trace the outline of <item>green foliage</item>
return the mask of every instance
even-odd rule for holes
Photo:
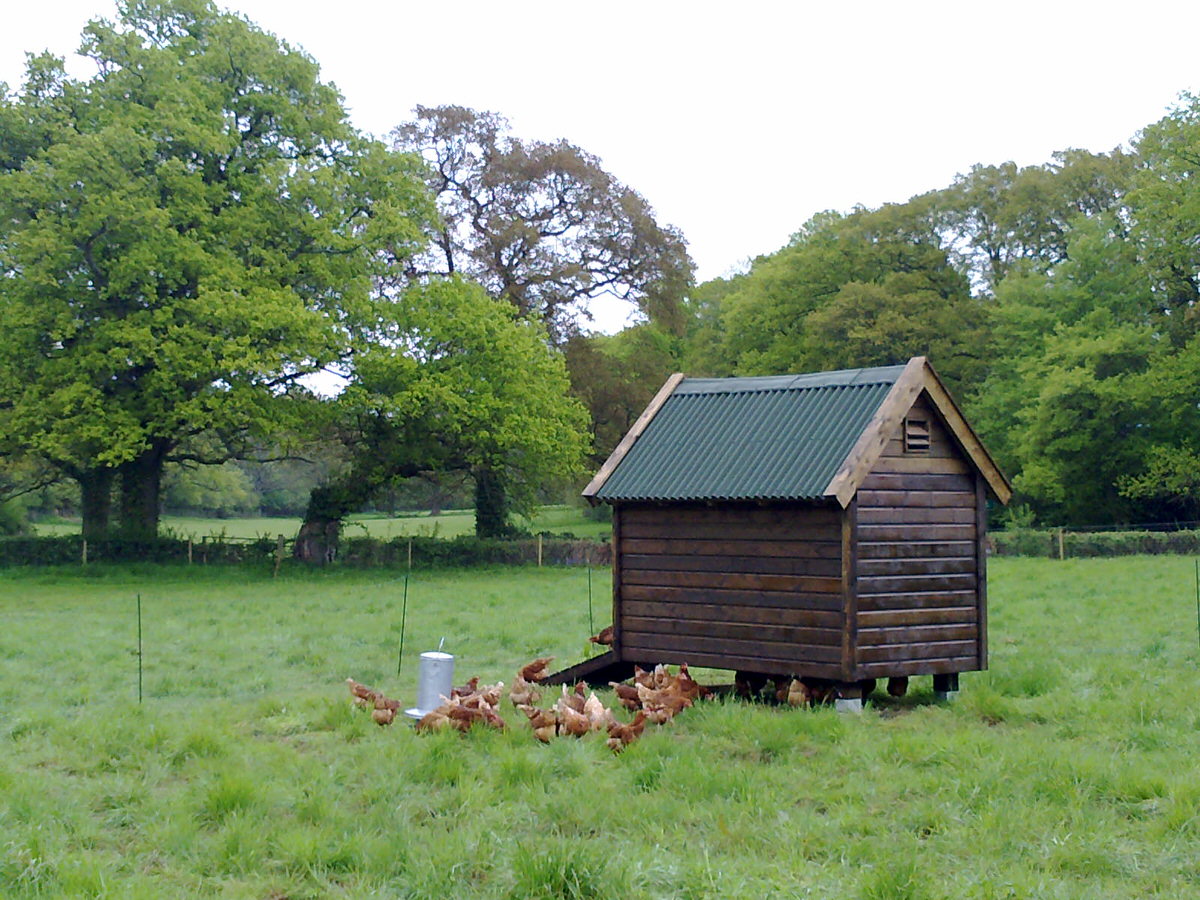
[[[346,531],[352,535],[373,537],[381,540],[404,536],[450,538],[475,533],[474,513],[469,509],[451,509],[434,516],[427,514],[404,514],[393,516],[376,513],[355,514],[346,519]],[[274,538],[280,534],[293,535],[301,522],[300,517],[259,517],[218,519],[165,514],[162,521],[164,533],[199,541],[204,538],[254,539],[264,535]],[[611,516],[605,513],[607,506],[592,508],[580,504],[538,507],[531,517],[514,516],[513,523],[522,533],[561,536],[575,536],[606,540],[611,534]],[[77,536],[81,530],[77,521],[36,522],[36,534],[46,536]]]
[[[736,291],[744,280],[745,272],[718,278],[696,285],[685,302],[686,321],[681,350],[682,363],[679,368],[690,375],[702,377],[727,377],[733,373],[733,363],[726,351],[726,333],[722,318],[726,298]]]
[[[52,505],[63,497],[56,480],[58,474],[50,467],[39,465],[28,456],[18,455],[0,459],[0,537],[30,533],[30,511]]]
[[[1162,322],[1173,343],[1178,346],[1196,334],[1198,321],[1197,302],[1200,298],[1200,253],[1195,240],[1195,224],[1200,213],[1200,193],[1194,178],[1200,138],[1200,97],[1184,92],[1175,111],[1142,131],[1136,146],[1143,164],[1138,173],[1130,199],[1134,220],[1133,235],[1154,285],[1156,305],[1163,314]]]
[[[251,541],[232,541],[219,536],[213,538],[205,537],[193,542],[189,549],[189,540],[172,537],[159,537],[152,540],[143,540],[114,537],[86,540],[86,558],[89,564],[138,561],[151,562],[184,562],[189,560],[189,551],[195,563],[222,563],[265,562],[273,556],[276,548],[275,540],[265,536]],[[0,567],[78,565],[84,561],[85,541],[78,535],[48,537],[11,537],[0,540]]]
[[[1189,445],[1179,447],[1159,445],[1151,448],[1147,455],[1145,471],[1137,474],[1120,475],[1117,482],[1120,493],[1130,498],[1156,501],[1177,510],[1181,518],[1195,521],[1200,514],[1200,455]]]
[[[1043,166],[975,165],[951,185],[898,204],[815,216],[777,253],[757,259],[747,272],[698,286],[687,308],[691,316],[680,358],[707,375],[762,374],[899,363],[916,354],[929,355],[1025,505],[1039,521],[1084,525],[1193,519],[1200,513],[1192,471],[1200,414],[1195,399],[1200,390],[1200,260],[1194,236],[1200,197],[1191,175],[1200,156],[1200,99],[1185,93],[1173,113],[1141,132],[1134,150],[1098,154],[1066,149]]]
[[[261,498],[247,474],[231,461],[222,465],[193,468],[172,467],[167,469],[164,480],[164,506],[173,510],[191,510],[204,515],[233,516],[255,512],[260,508]]]
[[[925,280],[906,273],[891,273],[877,283],[850,282],[842,286],[829,304],[811,313],[806,319],[809,365],[822,369],[852,368],[889,363],[898,365],[919,354],[937,359],[940,372],[944,367],[947,379],[957,385],[968,384],[983,371],[984,363],[976,348],[985,345],[988,337],[985,309],[976,302],[964,296],[952,301],[920,285]]]
[[[692,263],[678,229],[660,226],[646,200],[603,170],[598,159],[563,139],[552,143],[517,139],[502,116],[458,106],[416,107],[414,118],[393,131],[396,148],[421,154],[429,164],[427,182],[441,214],[441,228],[406,273],[411,278],[463,276],[482,286],[494,300],[512,304],[522,318],[539,323],[556,345],[579,334],[591,317],[589,303],[606,295],[635,304],[642,317],[671,335],[682,330],[682,301],[692,282]],[[507,531],[509,511],[528,507],[527,475],[532,458],[525,455],[516,462],[491,459],[471,466],[476,482],[476,518],[480,536],[501,536]],[[575,390],[587,403],[597,390],[583,384],[577,367],[573,371]],[[610,439],[604,433],[596,438],[602,447]],[[588,402],[601,416],[607,411]]]
[[[1189,507],[1189,497],[1162,489],[1163,459],[1177,456],[1200,424],[1193,398],[1198,381],[1188,315],[1164,302],[1165,288],[1156,282],[1155,266],[1137,237],[1152,187],[1171,180],[1168,172],[1143,154],[1140,159],[1118,152],[1103,157],[1070,150],[1044,170],[974,170],[970,179],[979,207],[974,221],[993,230],[974,244],[992,268],[981,275],[995,290],[995,302],[988,308],[995,355],[982,382],[963,397],[969,414],[1000,463],[1011,475],[1018,499],[1044,521],[1089,524],[1176,519]]]
[[[513,511],[531,513],[540,487],[579,474],[586,445],[586,411],[569,394],[569,382],[562,356],[549,343],[542,325],[518,316],[511,305],[491,299],[479,286],[454,278],[434,280],[406,289],[392,304],[385,339],[357,357],[354,379],[337,401],[337,409],[358,442],[348,471],[314,492],[307,519],[340,521],[400,476],[412,477],[424,471],[487,470],[501,478]]]
[[[14,501],[0,502],[0,536],[10,536],[24,534],[30,530],[25,507]]]
[[[205,0],[158,0],[124,5],[117,22],[95,21],[85,29],[84,50],[98,65],[98,74],[87,82],[67,79],[58,60],[33,58],[23,93],[0,102],[11,131],[0,132],[0,245],[3,249],[0,310],[7,327],[0,345],[0,393],[13,405],[3,413],[6,441],[56,462],[73,475],[136,463],[127,478],[154,481],[150,493],[133,483],[125,493],[156,500],[162,460],[191,436],[211,431],[231,440],[279,427],[281,390],[305,374],[342,360],[376,319],[372,277],[421,244],[432,207],[424,194],[419,161],[362,138],[350,128],[337,91],[317,81],[317,63],[237,16],[220,12]],[[138,510],[153,519],[157,508]]]
[[[468,533],[449,538],[422,536],[384,538],[356,534],[341,540],[336,561],[342,566],[406,568],[410,559],[416,569],[504,565],[533,565],[541,558],[543,565],[606,566],[612,559],[607,541],[550,535],[539,540],[529,535],[519,539],[480,539]],[[90,564],[142,561],[183,563],[190,559],[198,565],[258,563],[266,567],[274,558],[277,548],[276,540],[266,535],[253,540],[234,540],[221,536],[200,538],[189,543],[187,539],[161,538],[148,542],[115,538],[87,542],[87,559]],[[78,565],[83,559],[83,541],[77,536],[54,537],[10,537],[0,540],[0,567]]]
[[[338,563],[349,566],[377,566],[406,567],[410,550],[414,567],[423,568],[532,564],[538,560],[539,542],[535,539],[486,539],[467,534],[450,539],[423,537],[404,537],[387,540],[368,537],[346,537],[339,544]],[[607,566],[611,560],[611,548],[607,542],[549,537],[540,542],[543,565],[588,565]]]
[[[650,322],[625,329],[614,335],[573,335],[563,346],[573,392],[588,408],[592,425],[593,445],[591,459],[595,466],[602,464],[649,403],[670,374],[679,370],[680,340]]]
[[[731,280],[723,290],[721,320],[726,332],[714,366],[742,374],[761,374],[901,363],[914,355],[931,355],[952,385],[971,381],[981,370],[980,344],[986,341],[986,321],[981,307],[970,297],[968,280],[951,265],[949,253],[942,247],[927,206],[915,200],[906,206],[889,205],[874,211],[860,209],[845,217],[828,212],[815,217],[777,254],[756,260],[749,273]]]
[[[1036,386],[1036,392],[1015,415],[1022,426],[1016,447],[1022,468],[1013,485],[1024,494],[1037,497],[1043,506],[1058,511],[1057,520],[1086,523],[1090,514],[1094,522],[1119,521],[1131,512],[1117,492],[1118,476],[1139,466],[1151,434],[1143,425],[1154,411],[1145,386],[1152,342],[1145,328],[1117,325],[1104,311],[1097,311],[1075,326],[1062,328],[1045,341],[1042,357],[1025,359],[1024,382]]]
[[[1046,272],[1070,257],[1071,233],[1081,218],[1098,216],[1117,208],[1129,184],[1135,161],[1118,149],[1109,154],[1093,154],[1079,150],[1057,152],[1051,164],[1020,168],[1010,161],[997,165],[974,165],[969,172],[958,176],[952,186],[923,198],[935,208],[940,225],[954,235],[955,256],[974,284],[991,293],[1023,263]]]

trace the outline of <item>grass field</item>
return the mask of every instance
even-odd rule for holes
[[[474,513],[470,510],[447,510],[435,518],[423,513],[393,517],[380,514],[351,515],[343,533],[348,537],[368,535],[379,538],[407,536],[431,536],[448,538],[475,533]],[[252,538],[282,534],[290,538],[296,534],[300,526],[300,519],[283,517],[215,518],[163,516],[160,526],[163,534],[173,534],[183,538],[222,535],[235,538]],[[519,528],[531,531],[568,532],[579,537],[605,537],[611,534],[611,523],[588,520],[579,507],[565,506],[543,506],[532,520],[517,516],[514,523]],[[37,523],[35,530],[38,535],[54,536],[78,534],[81,528],[78,522]]]
[[[422,737],[400,724],[384,730],[350,707],[342,680],[349,674],[409,701],[415,696],[416,654],[445,638],[463,676],[510,680],[515,666],[545,652],[571,663],[587,652],[587,573],[577,569],[503,569],[414,574],[409,584],[405,673],[395,677],[403,583],[362,571],[268,573],[220,567],[5,570],[0,579],[0,897],[229,898],[411,897],[448,898],[862,898],[866,900],[1193,897],[1200,882],[1200,717],[1194,569],[1191,559],[1134,557],[1115,560],[997,560],[992,563],[991,671],[964,675],[958,700],[936,705],[923,678],[904,702],[882,700],[860,716],[723,702],[698,705],[614,758],[597,738],[538,745],[509,708],[510,731]],[[144,702],[137,704],[136,594],[143,605]],[[607,576],[596,572],[593,585],[597,611],[606,607]]]

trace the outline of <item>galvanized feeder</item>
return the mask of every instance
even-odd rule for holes
[[[415,719],[420,719],[443,704],[450,695],[452,690],[454,667],[454,655],[438,650],[423,652],[420,657],[417,703],[416,707],[405,710],[405,714]]]

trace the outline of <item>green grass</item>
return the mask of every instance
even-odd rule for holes
[[[347,537],[364,536],[387,538],[406,536],[432,536],[450,538],[465,534],[475,534],[474,512],[470,510],[447,510],[435,518],[424,513],[391,517],[381,514],[354,515],[349,518],[344,533]],[[235,538],[252,538],[282,534],[290,538],[296,534],[300,526],[300,518],[279,517],[215,518],[163,516],[160,525],[163,534],[174,534],[184,538],[222,535]],[[569,506],[544,506],[532,519],[517,517],[514,523],[516,527],[535,532],[570,533],[582,538],[606,537],[611,534],[611,523],[588,520],[580,508]],[[37,523],[35,530],[38,535],[55,536],[79,534],[79,522]]]
[[[458,674],[509,681],[515,665],[547,652],[568,663],[583,656],[588,626],[585,571],[525,568],[414,574],[409,586],[405,672],[395,676],[403,584],[368,571],[285,572],[277,581],[257,570],[208,567],[6,570],[0,577],[0,897],[266,897],[707,898],[821,897],[924,900],[1194,896],[1200,873],[1200,717],[1193,563],[1189,559],[1132,557],[1116,560],[997,560],[992,563],[991,671],[964,675],[960,698],[936,705],[924,678],[904,702],[882,701],[859,717],[722,702],[699,705],[614,758],[598,739],[537,744],[509,709],[510,731],[422,737],[401,725],[384,730],[350,707],[342,680],[349,674],[409,701],[415,696],[416,654],[440,641],[457,656]],[[143,600],[145,701],[137,704],[136,594]],[[593,586],[598,610],[609,584],[597,573]]]

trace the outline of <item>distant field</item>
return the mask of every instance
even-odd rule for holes
[[[469,510],[449,510],[434,518],[425,513],[392,517],[376,514],[351,516],[344,531],[345,536],[368,535],[380,538],[407,536],[426,536],[449,537],[474,533],[474,513]],[[283,534],[288,537],[294,536],[300,527],[300,518],[255,517],[218,519],[194,517],[164,516],[161,521],[162,533],[195,538],[224,534],[229,537],[250,538]],[[568,506],[543,507],[533,520],[518,518],[515,523],[518,527],[532,531],[568,532],[580,537],[599,537],[611,534],[611,524],[587,519],[580,508]],[[43,535],[79,534],[79,523],[39,523],[35,533]]]
[[[0,570],[0,897],[422,898],[855,898],[859,900],[971,900],[1194,897],[1200,878],[1200,706],[1193,560],[1165,556],[1096,560],[996,559],[992,565],[991,670],[963,676],[961,696],[949,706],[935,703],[925,678],[903,702],[881,697],[860,716],[725,702],[702,703],[614,758],[596,738],[536,744],[516,711],[506,706],[509,731],[421,737],[402,724],[383,731],[350,707],[342,680],[349,674],[410,702],[415,695],[416,656],[443,639],[457,658],[457,676],[510,681],[516,665],[543,653],[570,664],[588,653],[588,581],[585,569],[521,568],[416,573],[409,582],[405,670],[395,675],[404,582],[366,571],[285,569],[277,580],[262,568],[108,567]],[[144,703],[137,704],[136,596],[143,605]],[[607,624],[608,573],[592,572],[596,624]]]

